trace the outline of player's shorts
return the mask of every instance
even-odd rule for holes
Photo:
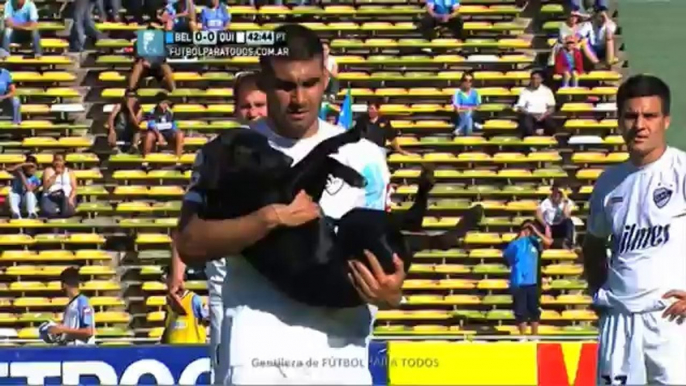
[[[597,385],[620,385],[657,384],[686,385],[686,324],[680,325],[662,317],[662,311],[639,313],[622,313],[610,310],[600,318],[600,334],[598,352]]]

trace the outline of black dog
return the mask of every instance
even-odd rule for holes
[[[440,236],[412,236],[406,242],[401,229],[419,230],[427,205],[429,192],[433,186],[433,171],[423,173],[416,202],[405,215],[391,214],[376,210],[354,209],[338,220],[321,218],[294,228],[281,228],[273,231],[264,239],[243,251],[243,255],[254,268],[290,297],[309,305],[340,308],[361,305],[362,301],[347,277],[349,259],[366,260],[362,251],[366,249],[375,254],[386,271],[390,273],[394,270],[392,255],[397,252],[405,263],[405,270],[409,269],[411,256],[414,251],[431,247],[446,249],[454,245],[461,234],[472,228],[481,219],[470,220],[466,217],[454,231]],[[293,166],[290,158],[271,147],[264,136],[250,130],[238,129],[229,132],[212,141],[202,149],[201,177],[197,184],[198,189],[206,193],[206,205],[201,217],[209,219],[235,218],[252,212],[270,204],[289,204],[300,190],[305,190],[316,202],[322,197],[329,175],[339,177],[351,186],[364,187],[364,178],[354,170],[329,157],[345,144],[360,141],[360,132],[352,130],[326,140],[317,146],[302,160]]]

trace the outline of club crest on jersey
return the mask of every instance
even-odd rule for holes
[[[328,194],[332,196],[335,195],[342,189],[344,182],[342,179],[329,175],[325,189],[325,190]]]
[[[669,201],[673,195],[673,191],[667,188],[663,187],[658,187],[653,193],[653,198],[655,205],[659,208],[663,208]]]

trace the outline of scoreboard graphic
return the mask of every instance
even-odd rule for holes
[[[136,51],[138,55],[144,57],[166,57],[172,59],[187,59],[220,58],[266,56],[283,56],[288,54],[287,48],[274,46],[285,40],[284,34],[271,31],[254,30],[250,31],[211,31],[177,32],[154,30],[137,31]]]

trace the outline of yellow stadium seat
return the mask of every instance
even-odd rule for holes
[[[166,244],[171,243],[171,238],[168,234],[163,234],[143,233],[138,235],[136,239],[136,244]]]

